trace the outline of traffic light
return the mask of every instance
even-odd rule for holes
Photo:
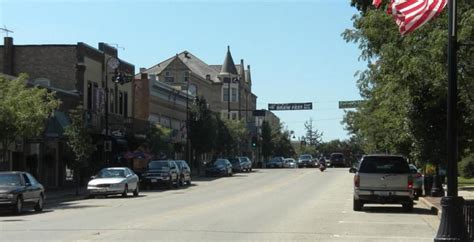
[[[257,138],[258,137],[254,136],[252,138],[252,144],[251,142],[252,149],[255,149],[257,145]]]

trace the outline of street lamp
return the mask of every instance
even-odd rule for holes
[[[108,114],[109,106],[109,99],[108,78],[108,68],[111,68],[115,70],[119,67],[120,63],[120,62],[117,58],[113,57],[109,57],[106,62],[105,73],[105,138],[104,147],[105,165],[107,166],[109,162],[107,154],[107,152],[111,146],[109,139]]]

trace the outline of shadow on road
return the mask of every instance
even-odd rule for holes
[[[49,210],[46,209],[40,212],[37,212],[32,209],[30,211],[29,209],[24,211],[20,214],[18,215],[8,210],[4,209],[0,210],[0,222],[15,222],[28,221],[20,218],[25,217],[39,215],[51,212],[53,211]],[[13,217],[16,219],[2,219],[2,217]]]
[[[412,211],[404,211],[402,207],[392,206],[370,206],[364,205],[364,207],[362,211],[368,213],[378,213],[407,214],[428,215],[436,215],[436,213],[430,209],[420,208],[415,207]]]

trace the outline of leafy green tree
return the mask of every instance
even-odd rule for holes
[[[69,115],[71,119],[71,123],[67,128],[66,126],[64,134],[66,137],[68,146],[74,154],[74,160],[70,165],[74,172],[74,176],[76,181],[76,194],[79,194],[80,181],[81,175],[81,169],[89,166],[89,159],[92,154],[96,149],[96,147],[90,135],[85,123],[85,109],[80,105],[74,109],[70,111]]]
[[[167,157],[171,157],[172,152],[173,148],[170,141],[170,138],[172,130],[169,128],[167,128],[157,124],[153,124],[155,125],[150,125],[146,135],[146,142],[151,153],[157,155],[166,155]]]
[[[243,148],[248,146],[248,138],[249,136],[248,131],[243,120],[231,120],[225,119],[224,123],[227,129],[228,133],[230,137],[230,145],[229,149],[230,153],[229,155],[234,156],[241,155]]]
[[[262,125],[261,138],[262,154],[265,160],[269,159],[270,157],[273,153],[274,149],[274,145],[272,139],[272,129],[268,121],[263,121]]]
[[[314,127],[312,118],[309,119],[309,120],[304,123],[304,125],[306,132],[304,139],[307,145],[313,146],[316,147],[322,142],[322,133],[320,132]]]
[[[342,35],[346,41],[358,44],[361,51],[360,58],[368,63],[367,69],[357,73],[359,78],[357,83],[361,96],[367,101],[356,110],[347,112],[344,121],[347,130],[360,141],[360,145],[366,153],[377,152],[399,153],[410,156],[422,162],[442,163],[446,156],[446,114],[447,72],[446,66],[447,20],[446,10],[438,17],[414,32],[404,37],[400,36],[392,17],[387,15],[384,8],[374,10],[369,0],[352,0],[352,4],[361,12],[353,17],[354,28],[346,30]],[[460,98],[458,103],[460,120],[459,127],[460,132],[459,139],[460,150],[472,150],[474,142],[470,137],[474,137],[474,103],[471,97],[474,92],[474,85],[472,85],[474,52],[474,48],[459,48],[459,76]],[[459,39],[461,43],[474,39],[474,3],[470,1],[459,1]]]
[[[0,74],[0,137],[2,153],[0,159],[5,162],[7,159],[7,150],[9,145],[15,138],[19,137],[28,138],[37,136],[41,134],[45,127],[45,121],[59,105],[60,101],[56,99],[54,93],[42,88],[32,87],[27,87],[26,82],[28,75],[21,74],[18,78],[11,80]]]
[[[218,156],[222,157],[226,157],[230,155],[234,141],[234,139],[230,132],[230,131],[225,121],[221,119],[218,115],[216,115],[217,135],[217,139],[214,145],[214,150]]]
[[[195,152],[196,157],[199,157],[203,154],[207,152],[211,152],[215,146],[215,142],[217,137],[217,121],[215,116],[212,112],[208,107],[207,103],[204,97],[197,97],[195,103],[195,104],[191,106],[189,114],[189,125],[190,129],[189,131],[192,148]],[[198,167],[197,160],[193,160],[194,167]]]
[[[289,131],[288,130],[284,130],[277,133],[274,138],[274,143],[275,147],[274,152],[276,156],[290,157],[294,157],[296,156],[296,152],[292,144],[291,143],[291,138],[290,140],[291,135]]]

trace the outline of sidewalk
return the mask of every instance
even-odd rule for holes
[[[45,204],[48,205],[61,203],[71,201],[80,200],[85,198],[87,194],[87,192],[86,187],[81,187],[79,191],[79,195],[76,195],[76,189],[74,188],[68,188],[50,189],[46,189],[46,197]]]
[[[440,204],[441,198],[442,197],[434,197],[426,196],[424,197],[420,197],[418,201],[426,207],[430,209],[440,218],[441,218],[442,209]],[[474,187],[460,187],[459,190],[458,195],[466,200],[474,200]]]

